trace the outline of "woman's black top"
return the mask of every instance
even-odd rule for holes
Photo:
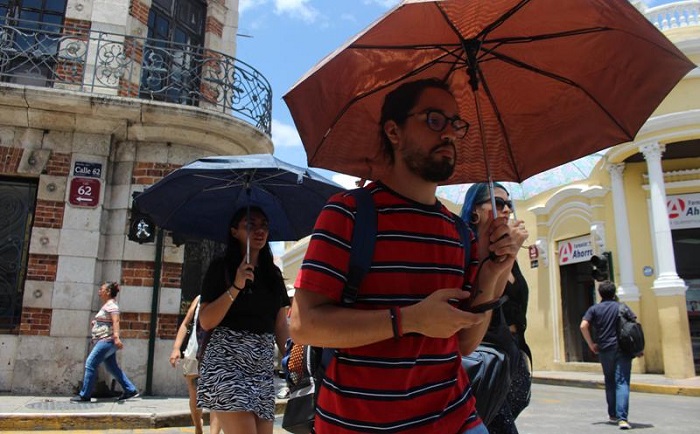
[[[515,325],[517,329],[517,334],[524,333],[527,327],[527,321],[526,316],[528,304],[529,290],[527,283],[516,261],[511,271],[514,277],[514,283],[508,282],[505,289],[504,294],[508,296],[508,300],[504,304],[502,308],[508,326]]]
[[[241,291],[238,295],[219,325],[237,331],[246,331],[258,334],[274,333],[277,314],[282,307],[291,305],[281,274],[271,271],[267,273],[261,272],[256,266],[255,273],[255,278],[250,291]],[[214,301],[230,287],[239,264],[227,265],[230,270],[227,277],[225,259],[221,257],[213,260],[208,269],[203,282],[201,298],[201,303],[209,303]]]
[[[529,294],[529,289],[526,281],[520,270],[517,262],[515,262],[512,269],[512,273],[514,278],[514,282],[508,281],[503,294],[508,296],[508,300],[498,309],[494,310],[487,332],[483,340],[489,342],[497,344],[510,353],[517,351],[513,346],[513,342],[518,350],[523,350],[531,359],[531,351],[525,340],[525,331],[527,327],[527,322],[526,317]],[[516,332],[511,334],[509,330],[510,325],[516,325]]]

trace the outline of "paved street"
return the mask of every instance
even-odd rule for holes
[[[595,389],[534,384],[533,389],[533,397],[530,407],[524,411],[518,421],[520,434],[557,434],[564,433],[587,434],[599,434],[620,432],[617,426],[606,424],[607,417],[603,390]],[[698,416],[700,409],[700,398],[633,392],[631,396],[630,411],[630,421],[634,429],[642,429],[644,434],[682,434],[697,432]],[[172,434],[195,433],[192,427],[152,429],[72,431],[77,434]],[[275,434],[285,433],[280,426],[279,418],[274,429]],[[44,434],[59,434],[67,431],[40,431]],[[28,431],[3,431],[7,434],[20,434]]]
[[[519,434],[554,434],[565,433],[588,434],[600,434],[621,432],[616,426],[608,424],[604,390],[573,387],[552,386],[535,384],[533,388],[533,395],[531,404],[522,414],[518,420]],[[643,429],[643,434],[676,434],[698,432],[698,416],[700,409],[700,398],[632,392],[630,399],[630,422],[634,429]]]

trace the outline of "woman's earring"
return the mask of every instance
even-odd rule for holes
[[[478,224],[480,220],[480,219],[479,215],[475,212],[472,212],[471,216],[470,217],[470,223],[474,224]]]

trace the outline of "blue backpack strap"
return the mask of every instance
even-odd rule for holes
[[[356,209],[354,226],[351,243],[351,248],[347,280],[341,299],[342,305],[347,306],[351,305],[356,301],[359,287],[363,279],[370,269],[374,250],[377,231],[377,218],[374,203],[371,192],[367,189],[363,188],[359,188],[348,191],[355,198],[356,204]]]
[[[456,226],[465,250],[464,261],[465,285],[466,283],[466,273],[470,263],[471,245],[471,237],[472,231],[462,218],[455,214],[453,214],[455,221]]]

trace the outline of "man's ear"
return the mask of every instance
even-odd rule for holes
[[[384,131],[387,137],[391,143],[395,145],[398,144],[400,134],[399,127],[396,122],[392,120],[388,120],[388,121],[384,123]]]

